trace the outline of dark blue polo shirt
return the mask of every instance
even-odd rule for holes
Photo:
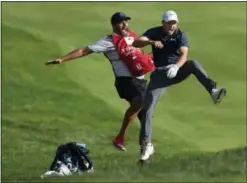
[[[179,29],[172,35],[166,35],[162,29],[162,26],[158,26],[160,27],[155,27],[150,29],[146,31],[143,35],[154,41],[161,41],[164,45],[163,49],[156,48],[152,45],[152,49],[154,60],[155,66],[157,67],[164,66],[177,63],[180,57],[180,50],[179,50],[181,46],[188,46],[189,48],[187,37],[185,33]]]

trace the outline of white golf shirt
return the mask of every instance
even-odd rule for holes
[[[98,41],[92,45],[88,46],[91,51],[98,53],[105,53],[103,54],[107,57],[111,64],[115,77],[133,77],[128,68],[125,64],[119,57],[112,40],[110,36],[105,36]],[[142,79],[146,76],[143,75],[136,78],[140,79]]]

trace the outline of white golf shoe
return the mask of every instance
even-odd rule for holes
[[[154,153],[154,148],[152,144],[151,143],[147,143],[145,146],[141,147],[141,153],[140,160],[144,161],[148,160],[150,156]]]
[[[220,103],[223,97],[226,96],[226,89],[225,88],[221,88],[219,89],[212,89],[211,95],[212,99],[213,100],[215,104]]]

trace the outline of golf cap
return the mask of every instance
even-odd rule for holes
[[[121,12],[117,12],[113,14],[111,18],[111,24],[121,23],[119,22],[126,20],[131,20],[131,17],[125,16],[127,15]]]
[[[163,14],[162,20],[166,21],[164,22],[174,21],[179,22],[178,19],[178,17],[175,11],[171,10],[167,11]]]

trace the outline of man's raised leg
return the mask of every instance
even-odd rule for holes
[[[195,60],[188,60],[180,69],[176,77],[174,79],[176,84],[180,82],[186,78],[191,74],[195,75],[195,76],[200,83],[201,83],[211,96],[214,103],[219,103],[221,100],[226,94],[226,89],[224,88],[216,88],[216,81],[215,81],[209,77],[208,76],[207,74],[200,64]]]

